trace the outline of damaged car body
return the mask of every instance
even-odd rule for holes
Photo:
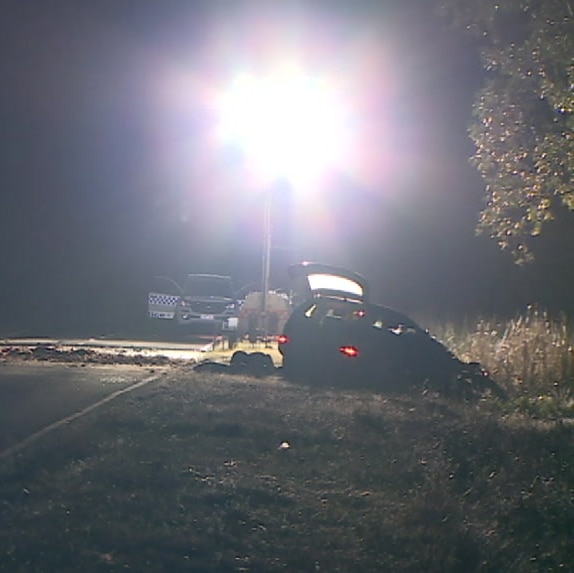
[[[370,387],[389,392],[402,392],[414,388],[465,397],[478,393],[489,393],[504,399],[505,393],[478,363],[464,363],[427,331],[403,313],[371,302],[368,283],[361,275],[341,268],[315,263],[300,263],[289,267],[289,275],[299,301],[286,324],[282,335],[278,338],[279,350],[283,358],[283,373],[286,378],[320,384],[344,384]]]

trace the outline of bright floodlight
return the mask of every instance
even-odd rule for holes
[[[343,160],[347,138],[346,132],[347,125],[343,107],[326,81],[307,77],[291,69],[261,78],[246,75],[238,77],[228,92],[220,98],[218,107],[220,116],[219,133],[222,139],[240,144],[249,159],[267,174],[273,176],[284,176],[293,180],[314,176],[328,166],[338,164]]]

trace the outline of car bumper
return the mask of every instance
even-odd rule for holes
[[[238,327],[238,321],[237,317],[222,316],[214,315],[195,315],[189,314],[185,315],[179,314],[176,318],[177,325],[180,327],[192,329],[207,329],[229,331],[236,331]]]

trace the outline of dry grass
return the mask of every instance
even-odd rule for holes
[[[548,572],[574,570],[571,543],[573,534],[571,485],[574,481],[574,444],[572,427],[556,422],[539,424],[524,416],[504,415],[491,403],[468,405],[422,396],[389,397],[366,391],[339,392],[287,384],[279,379],[258,380],[239,376],[202,374],[175,368],[160,384],[132,394],[46,438],[16,458],[0,465],[0,520],[11,527],[0,528],[0,572],[118,572],[130,571],[226,573],[390,571],[398,573]]]
[[[534,400],[547,404],[554,400],[574,416],[574,338],[567,317],[551,317],[547,312],[530,306],[525,313],[507,321],[492,319],[480,319],[473,325],[440,324],[431,326],[430,330],[462,359],[480,361],[491,374],[511,395],[525,403]]]
[[[432,330],[462,358],[482,361],[513,396],[510,402],[455,403],[427,395],[392,397],[369,391],[341,391],[288,384],[278,378],[263,379],[196,372],[176,366],[158,384],[135,392],[43,438],[18,456],[0,463],[0,521],[10,526],[0,528],[0,571],[14,573],[155,571],[169,573],[377,572],[410,573],[548,573],[574,570],[571,542],[574,535],[574,441],[571,336],[566,321],[531,308],[526,315],[505,323],[483,320],[470,330],[450,326]],[[209,358],[225,360],[230,353],[218,351]]]

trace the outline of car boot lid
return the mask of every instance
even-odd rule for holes
[[[339,267],[319,263],[305,262],[291,265],[288,269],[288,274],[293,286],[294,293],[297,298],[310,298],[316,296],[325,296],[341,298],[368,303],[368,283],[362,275]]]

